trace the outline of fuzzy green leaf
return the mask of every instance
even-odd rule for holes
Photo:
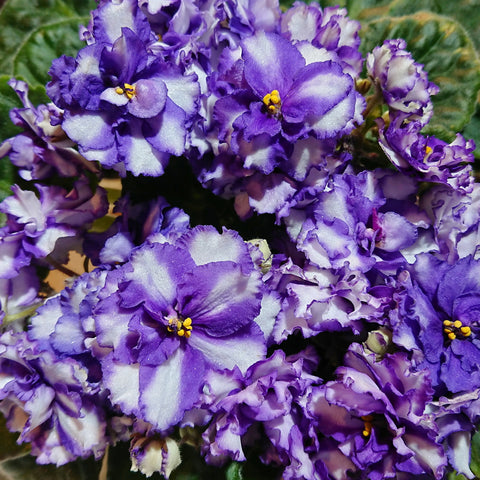
[[[59,480],[93,480],[98,478],[99,464],[92,459],[75,461],[59,467],[52,465],[38,465],[35,461],[35,457],[30,455],[27,455],[0,463],[0,479],[17,480],[36,480],[40,479]]]
[[[0,58],[0,73],[14,77],[22,77],[32,86],[44,85],[48,79],[48,72],[52,60],[62,54],[73,55],[83,46],[78,34],[79,25],[88,23],[89,13],[95,6],[94,0],[81,1],[77,0],[6,0],[0,11],[0,50],[2,54]]]
[[[470,467],[472,471],[476,476],[476,477],[480,477],[480,431],[478,431],[472,436],[471,443],[471,458]]]

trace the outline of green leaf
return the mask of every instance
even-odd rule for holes
[[[465,30],[455,20],[429,12],[417,12],[416,14],[399,17],[378,18],[366,23],[361,30],[362,48],[365,54],[386,39],[403,38],[407,41],[407,47],[416,61],[422,64],[429,75],[429,79],[439,86],[440,92],[432,98],[434,106],[434,115],[424,133],[437,136],[446,141],[452,141],[456,133],[460,131],[469,123],[475,108],[480,82],[480,62],[473,44]]]
[[[390,0],[322,0],[321,3],[322,7],[333,6],[338,6],[346,8],[348,12],[348,16],[353,19],[362,20],[388,15],[389,6],[391,2]]]
[[[459,474],[455,472],[448,472],[446,476],[446,480],[469,480],[463,474]]]
[[[41,479],[56,480],[97,480],[100,467],[99,462],[95,462],[92,458],[85,460],[80,460],[58,467],[54,465],[38,465],[32,455],[26,455],[15,459],[6,461],[0,464],[0,473],[3,473],[4,478],[14,480],[37,480]]]
[[[480,477],[480,431],[478,431],[472,436],[471,443],[471,458],[470,467],[472,471],[476,476],[476,477]]]
[[[0,50],[2,54],[0,61],[0,73],[14,77],[22,77],[32,86],[44,85],[48,80],[48,72],[52,60],[63,54],[74,55],[83,45],[78,35],[79,26],[88,22],[89,11],[96,7],[94,0],[7,0],[0,11]]]
[[[420,2],[417,0],[395,0],[391,3],[388,14],[393,16],[398,15],[405,15],[412,14],[420,10],[427,10],[439,14],[451,17],[457,21],[467,30],[478,50],[480,47],[480,26],[478,4],[478,0],[458,0],[454,2],[449,1],[429,0],[423,0]]]
[[[232,462],[228,467],[226,470],[225,476],[226,480],[244,480],[244,478],[242,474],[243,465],[241,463],[237,462]]]

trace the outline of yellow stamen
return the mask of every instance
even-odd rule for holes
[[[167,331],[172,333],[174,332],[180,337],[190,338],[193,328],[192,323],[192,319],[189,317],[181,321],[177,316],[177,318],[173,317],[168,319]]]
[[[444,320],[443,322],[444,326],[446,326],[447,327],[452,325],[453,323],[452,321],[448,320]]]
[[[456,320],[455,322],[454,320],[453,326],[458,329],[458,328],[462,327],[462,322],[460,320]]]
[[[361,416],[361,418],[364,422],[364,429],[361,434],[365,437],[371,436],[370,435],[373,427],[372,424],[373,419],[373,415],[364,415],[366,416]]]
[[[280,96],[279,91],[275,89],[265,95],[262,100],[267,109],[270,114],[275,114],[279,112],[281,105],[281,100]]]
[[[444,333],[448,334],[453,332],[452,331],[450,328],[449,328],[444,328]]]
[[[133,85],[125,83],[123,88],[119,86],[115,87],[115,92],[120,95],[121,95],[125,94],[129,100],[133,98],[134,97],[136,93],[135,89],[135,85]]]
[[[468,326],[462,326],[460,329],[461,333],[465,336],[470,336],[472,332],[471,333],[471,328]]]
[[[456,338],[456,334],[452,332],[449,332],[451,333],[447,333],[449,334],[447,335],[450,340],[454,340]]]
[[[279,104],[280,102],[280,98],[278,90],[273,90],[271,93],[269,101],[275,104]]]
[[[433,151],[433,150],[430,146],[426,146],[425,148],[425,152],[426,156],[430,155]]]

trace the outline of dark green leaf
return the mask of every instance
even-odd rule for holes
[[[477,0],[459,0],[454,2],[438,0],[423,0],[420,2],[417,0],[396,0],[391,3],[388,14],[392,16],[399,16],[412,14],[420,10],[427,10],[439,14],[451,17],[460,23],[469,33],[478,50],[480,47],[480,36],[479,5]]]
[[[50,67],[51,61],[62,54],[73,55],[83,46],[78,36],[79,25],[88,23],[88,12],[96,7],[94,0],[7,0],[0,11],[0,50],[2,54],[0,58],[0,73],[12,76],[23,76],[26,81],[33,86],[44,85],[48,79],[47,73]]]
[[[405,38],[407,47],[416,61],[422,64],[429,75],[429,79],[439,86],[440,92],[433,97],[434,117],[425,130],[426,134],[435,135],[447,141],[453,140],[455,133],[460,131],[468,124],[475,108],[478,90],[480,86],[480,63],[471,40],[459,23],[451,19],[428,12],[419,12],[411,16],[380,18],[366,23],[361,30],[363,53],[370,51],[386,39],[393,38]]]
[[[95,462],[93,459],[81,460],[69,463],[60,467],[53,465],[39,465],[35,462],[35,458],[29,454],[15,459],[6,461],[0,464],[1,471],[6,479],[19,480],[37,480],[41,479],[56,480],[97,480],[99,471],[99,462]]]
[[[338,6],[347,8],[348,16],[353,19],[362,20],[385,16],[388,12],[389,6],[391,2],[387,0],[323,0],[320,2],[323,7],[330,6]]]
[[[473,473],[478,477],[480,477],[480,431],[478,431],[472,436],[471,445],[471,460],[470,467]]]
[[[469,480],[465,476],[461,474],[457,474],[456,472],[450,472],[446,475],[445,480]]]
[[[244,478],[242,474],[243,465],[241,463],[237,462],[233,462],[227,467],[225,476],[226,480],[243,480]]]

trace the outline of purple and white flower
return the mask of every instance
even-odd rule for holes
[[[265,356],[265,340],[262,332],[254,320],[260,313],[262,290],[261,274],[254,266],[247,246],[235,232],[225,230],[221,235],[214,228],[198,227],[178,238],[174,243],[147,243],[134,250],[129,261],[106,276],[106,290],[94,310],[98,345],[106,350],[100,357],[105,387],[109,389],[112,403],[119,406],[125,414],[132,414],[152,424],[155,429],[165,431],[180,421],[187,410],[193,407],[198,400],[208,370],[238,367],[243,372],[253,363]]]

